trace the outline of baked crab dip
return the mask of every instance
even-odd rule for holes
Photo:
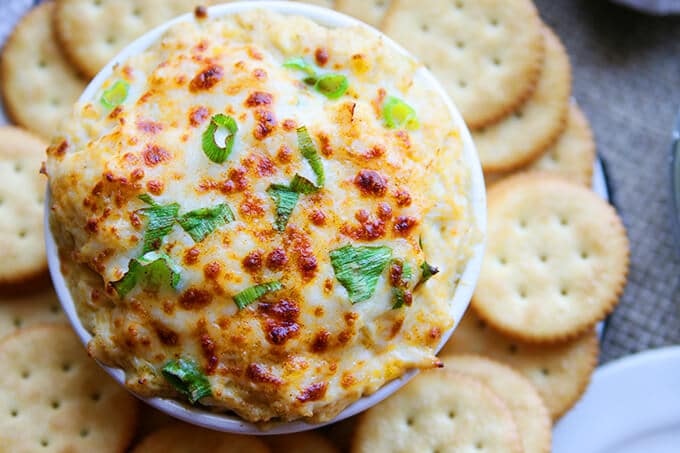
[[[250,422],[306,420],[314,423],[330,420],[347,406],[410,370],[440,366],[435,351],[454,322],[450,303],[477,236],[470,195],[471,173],[463,158],[463,143],[445,100],[422,75],[420,66],[365,26],[330,29],[300,17],[252,10],[216,19],[202,16],[174,25],[153,46],[117,65],[91,101],[78,104],[49,148],[46,166],[51,194],[49,225],[58,245],[61,267],[82,323],[91,334],[89,353],[103,364],[124,370],[126,386],[140,396],[172,398],[218,412],[233,413]]]

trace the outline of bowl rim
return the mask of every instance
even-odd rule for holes
[[[440,84],[425,67],[418,68],[425,80],[444,101],[458,130],[463,146],[462,158],[470,172],[470,189],[469,197],[472,209],[473,221],[481,235],[478,243],[474,245],[450,304],[454,322],[452,328],[445,332],[437,348],[438,352],[454,331],[468,306],[480,272],[485,246],[486,220],[486,194],[483,174],[478,156],[469,131],[460,114]],[[299,421],[269,423],[266,427],[245,421],[236,415],[218,414],[187,405],[174,399],[157,397],[145,398],[131,391],[133,395],[155,408],[173,417],[192,424],[219,431],[242,434],[261,435],[294,433],[313,429],[345,419],[369,408],[391,395],[417,374],[418,370],[409,370],[402,376],[386,383],[372,394],[362,397],[348,406],[332,420],[318,424]],[[264,9],[287,15],[303,16],[323,26],[331,28],[358,26],[367,28],[384,42],[407,57],[417,61],[412,55],[391,39],[376,29],[356,19],[329,9],[305,3],[263,0],[258,1],[225,3],[208,8],[208,19],[218,18],[249,10]],[[70,323],[86,348],[92,336],[82,324],[76,312],[74,301],[63,276],[60,271],[60,260],[55,240],[49,225],[49,217],[51,198],[48,184],[45,200],[44,231],[49,270],[57,295]],[[195,20],[194,13],[190,12],[164,23],[138,38],[123,49],[94,77],[77,102],[86,102],[92,99],[106,79],[111,75],[116,64],[142,52],[158,41],[169,28],[179,23]],[[97,361],[103,369],[125,388],[125,375],[122,369],[107,366]]]

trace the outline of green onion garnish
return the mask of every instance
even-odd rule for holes
[[[420,126],[414,109],[403,101],[390,95],[386,100],[383,106],[383,116],[387,127],[391,129],[404,127],[410,130],[416,130]]]
[[[298,146],[302,154],[308,161],[317,178],[317,187],[323,187],[325,180],[324,168],[318,152],[305,126],[302,126],[297,129],[297,134]]]
[[[171,230],[178,213],[180,207],[178,203],[173,203],[165,205],[159,205],[147,194],[142,194],[137,198],[152,206],[149,208],[143,208],[142,213],[148,218],[148,222],[144,236],[143,245],[143,254],[153,250],[157,250],[160,247],[162,240]]]
[[[234,301],[240,310],[242,310],[250,304],[266,294],[277,291],[283,288],[283,285],[278,281],[272,281],[252,286],[238,293],[233,297]]]
[[[283,232],[299,198],[299,194],[287,186],[279,184],[272,184],[267,190],[267,192],[273,200],[276,206],[276,219],[273,227],[279,232]]]
[[[111,87],[103,92],[100,101],[102,105],[108,109],[112,109],[123,103],[127,98],[129,90],[129,83],[124,80],[117,80]]]
[[[290,184],[289,188],[293,191],[300,194],[309,194],[319,191],[317,190],[321,189],[308,179],[296,173]]]
[[[201,398],[212,395],[212,393],[209,381],[201,371],[196,363],[190,360],[181,358],[177,360],[172,360],[165,365],[162,369],[163,376],[173,385],[177,391],[186,396],[191,404],[196,404]]]
[[[314,86],[315,90],[330,99],[336,99],[340,97],[347,91],[349,84],[347,77],[345,75],[336,73],[318,74],[314,66],[308,63],[301,57],[292,58],[284,62],[283,66],[290,69],[295,69],[303,71],[307,76],[302,80],[308,85]]]
[[[225,202],[212,207],[202,208],[194,210],[180,216],[177,220],[180,225],[192,238],[196,242],[200,242],[217,228],[229,222],[234,221],[235,217],[231,209]]]
[[[392,250],[385,246],[355,246],[348,245],[330,252],[330,257],[336,278],[345,288],[348,292],[350,301],[354,304],[369,299],[374,294],[378,280],[392,256]]]
[[[314,87],[318,92],[330,99],[336,99],[342,96],[347,91],[349,84],[347,77],[341,74],[330,73],[319,76],[316,80]]]
[[[425,261],[420,265],[421,271],[421,276],[416,286],[416,288],[423,284],[433,276],[437,274],[440,270],[436,267],[431,265]]]
[[[316,71],[312,64],[307,63],[304,59],[300,57],[295,57],[297,58],[292,58],[284,62],[283,66],[290,69],[295,69],[303,71],[308,76],[312,78],[316,79]]]
[[[174,263],[168,255],[157,251],[153,251],[145,254],[139,258],[130,260],[128,270],[122,279],[112,283],[119,296],[123,299],[138,283],[144,285],[147,289],[158,290],[162,285],[166,285],[176,288],[179,283],[180,278],[181,268]]]
[[[236,134],[238,127],[236,121],[230,116],[222,114],[217,114],[212,117],[209,125],[202,135],[202,148],[206,156],[212,161],[216,163],[223,163],[229,156],[232,150]],[[224,132],[225,128],[227,133],[225,139],[225,143],[223,147],[219,146],[215,137],[217,131]]]

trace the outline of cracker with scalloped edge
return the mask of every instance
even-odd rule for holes
[[[43,452],[107,452],[118,453],[126,449],[134,433],[137,411],[137,401],[101,369],[87,354],[83,346],[67,324],[43,324],[20,330],[0,341],[0,361],[3,365],[3,371],[0,375],[0,437],[3,451],[14,452],[38,451]]]
[[[54,38],[52,23],[52,15],[55,6],[53,2],[48,1],[36,7],[23,17],[14,30],[3,48],[0,71],[2,81],[1,86],[4,108],[12,121],[32,131],[42,137],[49,138],[56,133],[61,120],[70,113],[73,104],[85,88],[86,83],[70,65],[62,53]]]
[[[569,100],[571,89],[571,68],[568,55],[560,40],[548,27],[544,25],[543,30],[545,37],[545,61],[536,89],[528,99],[511,113],[497,123],[471,131],[484,170],[488,172],[508,171],[520,168],[535,160],[553,144],[565,129],[567,123]]]
[[[428,66],[450,95],[469,127],[476,128],[496,122],[521,104],[533,92],[540,75],[544,57],[544,39],[540,19],[531,0],[394,0],[387,13],[383,25],[383,32],[403,45]]]
[[[24,294],[0,298],[0,339],[16,332],[18,329],[25,328],[38,324],[50,322],[66,322],[66,317],[53,290],[49,289],[36,293]]]
[[[420,374],[389,398],[363,413],[360,417],[352,448],[352,453],[374,453],[432,451],[444,453],[481,450],[486,452],[511,453],[523,452],[516,424],[508,407],[493,391],[476,379],[455,371],[445,370],[430,370]]]
[[[553,173],[590,188],[592,182],[593,167],[595,161],[596,147],[591,128],[586,117],[576,103],[572,101],[570,105],[566,130],[558,138],[556,142],[552,145],[536,160],[517,171],[540,171]],[[485,173],[485,180],[488,186],[517,172]]]
[[[391,3],[391,0],[337,0],[336,9],[340,12],[350,15],[374,27],[379,28],[383,21],[386,13]]]
[[[449,355],[441,357],[446,369],[452,369],[471,376],[480,380],[499,396],[508,406],[517,425],[522,442],[524,453],[549,453],[551,449],[551,438],[552,420],[543,400],[533,384],[517,371],[497,361],[477,355]]]
[[[478,282],[471,304],[479,316],[504,334],[526,341],[549,343],[574,338],[591,329],[614,309],[625,286],[629,259],[629,245],[624,226],[615,209],[589,189],[551,174],[537,173],[522,173],[494,184],[487,192],[488,208],[487,245]]]
[[[579,337],[569,341],[552,345],[541,345],[526,343],[507,337],[494,329],[476,315],[473,310],[468,310],[452,336],[441,351],[441,355],[460,354],[474,354],[483,355],[508,365],[521,373],[531,381],[541,395],[554,421],[558,419],[577,402],[587,387],[597,363],[599,348],[596,332],[592,330]]]
[[[214,0],[56,0],[56,9],[54,13],[54,23],[58,39],[70,61],[84,74],[90,77],[95,75],[128,44],[149,30],[179,15],[193,11],[199,5],[206,6],[216,2]]]
[[[16,127],[0,127],[0,249],[2,256],[0,263],[0,285],[15,285],[32,279],[44,273],[47,269],[46,254],[43,233],[44,199],[46,183],[46,178],[38,173],[45,156],[46,143],[32,134]]]
[[[269,453],[270,450],[263,441],[254,436],[239,435],[214,431],[183,423],[174,423],[151,433],[132,449],[130,453],[175,453],[198,452],[223,453]]]
[[[311,431],[307,431],[284,435],[266,436],[264,439],[271,449],[272,453],[339,453],[339,449],[335,446],[326,438],[317,432]]]

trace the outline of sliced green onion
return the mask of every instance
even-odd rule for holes
[[[173,385],[177,391],[186,396],[191,404],[196,404],[201,398],[212,395],[210,384],[207,378],[200,370],[197,364],[190,360],[181,358],[177,360],[172,360],[165,365],[162,369],[163,376]]]
[[[277,184],[272,184],[267,190],[267,192],[273,200],[276,206],[276,219],[273,227],[279,232],[283,232],[299,198],[299,194],[288,186]]]
[[[423,284],[433,276],[440,272],[437,267],[431,265],[425,261],[420,265],[421,271],[421,276],[416,286],[416,288]]]
[[[289,189],[300,194],[309,194],[319,191],[317,190],[321,189],[308,179],[296,173],[290,184]]]
[[[100,101],[102,105],[108,109],[112,109],[123,103],[127,98],[129,90],[129,83],[124,80],[117,80],[111,87],[103,92]]]
[[[225,202],[216,206],[197,209],[182,215],[177,219],[180,225],[192,238],[196,242],[201,242],[206,236],[210,234],[219,227],[227,223],[235,220],[234,214],[230,208]]]
[[[250,304],[266,294],[277,291],[283,288],[283,285],[278,281],[272,281],[252,286],[238,293],[233,297],[234,301],[240,310],[242,310]]]
[[[406,301],[406,289],[399,287],[392,287],[392,298],[393,304],[391,308],[396,309],[402,308]]]
[[[410,130],[415,130],[420,127],[415,110],[403,101],[390,95],[386,100],[383,106],[383,116],[386,126],[391,129],[398,128],[406,128]]]
[[[344,75],[331,73],[319,76],[316,81],[314,86],[317,91],[330,99],[336,99],[342,96],[347,91],[349,84],[347,77]]]
[[[296,69],[305,72],[309,77],[316,78],[316,71],[313,65],[306,62],[303,58],[299,57],[295,57],[288,60],[284,62],[283,66],[290,69]]]
[[[348,293],[350,301],[354,304],[369,299],[374,294],[378,280],[392,256],[391,248],[384,246],[355,246],[348,245],[329,252],[336,279],[344,286]]]
[[[152,207],[142,209],[142,212],[148,219],[143,241],[143,254],[153,250],[157,250],[160,246],[163,238],[170,232],[172,228],[180,207],[178,203],[173,203],[166,205],[159,205],[147,194],[142,194],[137,197]]]
[[[323,165],[321,159],[317,150],[305,126],[302,126],[297,129],[297,134],[298,146],[302,154],[308,161],[317,178],[316,187],[323,187],[325,180],[325,175]]]
[[[166,285],[176,289],[180,279],[181,268],[174,263],[168,255],[157,251],[153,251],[145,254],[139,258],[130,260],[128,270],[122,279],[112,283],[119,296],[123,299],[138,283],[149,289],[158,290],[161,286]]]
[[[223,163],[229,156],[232,151],[236,133],[238,130],[237,122],[230,116],[222,114],[217,114],[212,117],[209,125],[202,135],[202,148],[206,156],[212,161],[216,163]],[[224,147],[218,146],[215,136],[218,130],[226,129],[227,133]]]

